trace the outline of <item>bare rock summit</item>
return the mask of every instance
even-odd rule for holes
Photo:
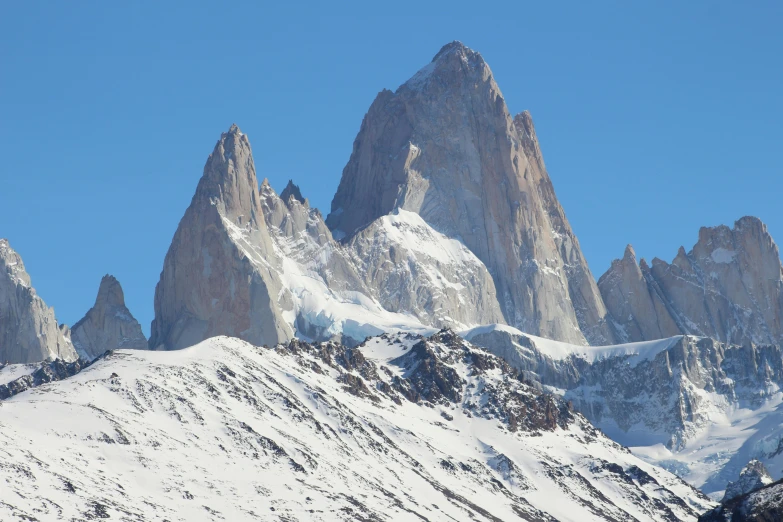
[[[783,269],[778,248],[762,222],[756,217],[743,217],[731,228],[724,226],[701,228],[698,241],[690,252],[681,247],[671,264],[656,258],[649,267],[643,260],[637,265],[635,257],[627,254],[622,260],[614,262],[598,283],[606,305],[618,329],[618,340],[629,342],[653,339],[680,334],[698,335],[733,344],[780,344],[783,340],[782,316],[783,310]]]
[[[71,336],[74,346],[81,357],[87,360],[92,360],[109,350],[118,349],[147,349],[148,344],[140,325],[125,305],[124,293],[118,280],[109,274],[102,278],[94,306],[87,313],[84,317],[71,328]]]
[[[433,60],[394,92],[385,89],[376,98],[366,114],[326,220],[336,239],[347,242],[378,218],[401,210],[418,214],[434,231],[461,242],[484,264],[494,280],[494,291],[506,322],[529,333],[580,344],[612,342],[613,336],[598,289],[548,177],[530,115],[524,112],[513,119],[491,71],[481,55],[456,41],[443,47]]]
[[[52,308],[48,307],[37,294],[26,271],[21,257],[11,247],[6,239],[0,239],[0,363],[32,363],[52,359],[59,359],[68,362],[77,360],[78,356],[71,342],[67,327],[58,325]]]
[[[293,332],[282,313],[291,307],[290,297],[279,279],[281,261],[274,248],[266,225],[260,199],[259,188],[249,139],[233,124],[228,132],[222,134],[207,162],[192,201],[180,223],[165,259],[162,273],[155,294],[155,318],[152,324],[150,346],[154,349],[176,349],[190,346],[210,337],[221,335],[237,337],[256,345],[274,345],[292,338]]]

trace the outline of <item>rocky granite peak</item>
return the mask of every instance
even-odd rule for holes
[[[78,357],[69,337],[67,327],[60,327],[55,319],[54,310],[46,305],[34,289],[21,257],[10,245],[7,239],[0,239],[0,363],[32,363],[52,359],[60,359],[68,362],[75,361]]]
[[[279,277],[281,261],[272,244],[262,210],[257,178],[249,139],[233,124],[228,132],[222,134],[206,164],[194,196],[179,225],[165,259],[162,274],[155,293],[155,317],[151,330],[150,348],[159,349],[173,349],[186,347],[216,335],[236,336],[255,345],[274,344],[288,340],[294,333],[283,319],[283,310],[291,306],[289,293],[284,289]]]
[[[280,195],[280,197],[285,203],[292,197],[301,203],[304,204],[306,200],[302,195],[299,185],[294,184],[292,180],[289,181],[285,188]]]
[[[615,262],[599,281],[599,287],[608,310],[619,328],[618,339],[625,341],[641,341],[685,333],[708,337],[735,344],[753,343],[773,344],[782,342],[781,314],[783,310],[783,275],[778,248],[762,222],[756,217],[743,217],[731,228],[725,225],[700,228],[698,241],[689,253],[681,246],[671,264],[657,258],[653,259],[652,268],[641,267],[642,279],[617,276],[620,265]],[[623,262],[624,270],[633,272],[625,255]]]
[[[101,281],[95,304],[80,321],[75,324],[71,330],[71,336],[76,350],[83,359],[90,361],[103,354],[108,350],[119,349],[147,349],[147,341],[138,322],[125,305],[124,293],[118,280],[114,276],[105,275]]]
[[[372,222],[399,209],[417,214],[436,232],[461,242],[484,264],[494,280],[496,298],[507,323],[534,334],[577,343],[608,343],[614,339],[600,295],[546,172],[532,120],[528,112],[512,118],[489,67],[480,55],[456,41],[444,47],[428,64],[395,92],[383,90],[367,112],[326,221],[336,239],[347,242]]]
[[[259,222],[260,214],[260,203],[257,191],[258,183],[249,140],[246,135],[241,132],[236,124],[232,124],[228,132],[222,134],[212,153],[209,157],[202,176],[193,199],[203,200],[219,206],[220,214],[239,226],[249,225],[258,228],[263,221]]]

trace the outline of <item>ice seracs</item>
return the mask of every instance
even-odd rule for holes
[[[148,344],[140,325],[125,305],[124,293],[118,280],[109,274],[102,278],[94,306],[87,313],[84,317],[71,328],[71,338],[78,353],[86,360],[91,360],[109,350],[124,348],[133,349],[147,349]]]
[[[25,269],[22,259],[11,247],[7,239],[0,239],[0,364],[9,363],[29,363],[38,362],[48,359],[59,359],[70,362],[79,358],[70,340],[68,327],[58,325],[52,308],[48,307],[37,294]]]

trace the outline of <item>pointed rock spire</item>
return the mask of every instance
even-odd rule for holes
[[[179,225],[165,259],[162,274],[155,293],[155,317],[151,329],[150,347],[156,349],[177,349],[189,346],[216,335],[235,336],[257,345],[273,345],[291,338],[294,333],[283,318],[283,308],[291,306],[289,293],[283,289],[280,279],[281,261],[275,251],[265,222],[249,138],[233,124],[228,132],[222,134],[206,164],[194,196]]]
[[[292,195],[300,203],[305,203],[305,199],[302,195],[300,189],[298,185],[294,184],[292,180],[289,180],[285,188],[280,195],[280,198],[286,203]]]
[[[11,247],[6,239],[0,239],[0,363],[29,363],[38,362],[48,359],[61,359],[68,362],[76,360],[78,356],[67,334],[67,328],[60,328],[55,318],[54,310],[48,307],[37,294],[25,269],[22,259]]]
[[[82,358],[92,360],[109,350],[120,349],[147,349],[147,340],[143,333],[140,325],[125,305],[124,293],[119,282],[114,276],[105,275],[101,281],[94,306],[87,313],[71,330],[71,335],[74,345]]]
[[[258,228],[261,217],[260,202],[258,194],[258,183],[250,144],[246,135],[241,132],[236,124],[232,124],[228,132],[222,134],[205,166],[203,175],[198,185],[194,199],[206,201],[218,206],[221,214],[238,226],[248,225]]]

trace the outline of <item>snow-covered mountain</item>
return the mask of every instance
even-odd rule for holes
[[[466,338],[500,356],[551,392],[560,395],[608,435],[647,460],[665,467],[718,498],[727,485],[751,459],[758,459],[765,463],[774,477],[783,477],[783,354],[779,345],[729,345],[706,338],[680,336],[659,340],[600,347],[583,347],[530,336],[506,326],[494,325],[463,332]]]
[[[296,339],[275,348],[259,348],[236,338],[216,337],[190,348],[169,352],[118,350],[69,379],[43,385],[2,402],[0,424],[0,517],[4,520],[114,519],[131,520],[392,520],[663,521],[693,520],[712,505],[699,493],[672,474],[642,461],[594,429],[584,417],[570,410],[566,402],[526,384],[502,359],[476,348],[444,330],[428,339],[409,334],[378,336],[353,349],[334,343],[310,344]]]
[[[381,91],[365,117],[326,220],[291,180],[279,196],[266,179],[259,185],[249,138],[234,124],[217,142],[167,252],[155,297],[149,348],[175,353],[117,352],[102,359],[107,350],[145,347],[144,334],[126,306],[119,282],[108,276],[103,280],[94,306],[69,334],[35,293],[18,255],[0,239],[0,364],[0,433],[8,443],[0,469],[11,488],[0,492],[0,514],[40,518],[121,516],[130,519],[351,518],[355,519],[692,520],[710,504],[662,468],[666,468],[717,498],[752,458],[766,464],[774,480],[783,476],[782,268],[777,247],[759,219],[746,217],[729,227],[703,228],[691,253],[681,248],[673,263],[637,261],[631,246],[596,284],[556,197],[529,112],[512,118],[489,67],[479,54],[454,41],[397,91]],[[489,355],[441,328],[455,330]]]

